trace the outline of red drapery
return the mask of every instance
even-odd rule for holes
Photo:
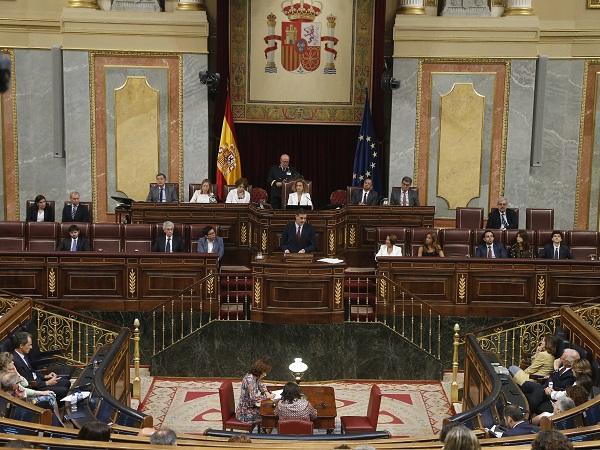
[[[313,181],[313,201],[317,207],[329,203],[329,194],[336,189],[344,189],[351,184],[353,159],[360,125],[354,126],[330,125],[306,125],[248,124],[236,123],[237,144],[240,151],[244,175],[251,185],[266,188],[266,176],[270,166],[278,163],[281,153],[289,153],[292,164],[305,178]],[[372,112],[378,140],[383,141],[384,126],[383,121],[383,93],[379,83],[383,71],[384,57],[385,0],[375,0],[374,47],[373,59],[372,105]],[[217,36],[218,50],[216,71],[220,73],[223,81],[220,86],[215,109],[216,117],[221,118],[223,114],[227,92],[227,82],[229,70],[229,1],[218,1]],[[387,180],[387,165],[383,168],[384,186]],[[213,134],[218,136],[221,130],[213,130]],[[220,120],[215,120],[215,127],[221,124]]]

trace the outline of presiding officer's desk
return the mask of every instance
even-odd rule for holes
[[[291,259],[295,256],[287,257],[280,254],[271,256],[252,262],[253,287],[254,300],[252,305],[251,320],[270,323],[339,323],[344,321],[344,303],[343,299],[345,262],[332,264],[318,261],[296,261]]]
[[[317,411],[317,417],[313,422],[314,429],[324,429],[331,433],[335,430],[335,420],[337,413],[334,388],[325,386],[314,386],[302,384],[301,388],[303,393],[308,401]],[[275,403],[271,400],[263,400],[260,405],[261,423],[261,428],[272,429],[277,427],[278,418],[275,414]],[[267,386],[270,391],[278,390],[283,388],[283,386]]]
[[[251,253],[259,251],[268,254],[279,251],[281,234],[286,224],[295,218],[295,210],[282,210],[262,209],[254,205],[178,203],[162,203],[134,202],[128,212],[131,223],[158,223],[169,220],[175,223],[217,225],[218,235],[222,237],[226,246],[224,263],[249,261]],[[433,227],[435,210],[434,206],[412,207],[388,206],[346,206],[336,209],[307,211],[309,221],[315,229],[317,241],[317,255],[334,257],[343,253],[348,264],[352,265],[366,257],[371,258],[377,244],[377,227]],[[115,211],[117,220],[122,221],[124,212],[120,209]]]

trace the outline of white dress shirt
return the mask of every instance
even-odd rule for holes
[[[190,201],[190,203],[210,203],[210,194],[202,194],[200,190],[196,190],[193,195]]]
[[[310,195],[309,193],[302,193],[301,195],[300,202],[300,206],[309,206],[312,208],[313,206]],[[287,205],[298,205],[298,196],[297,192],[293,192],[289,194]]]
[[[44,212],[46,210],[39,210],[38,208],[37,217],[37,222],[44,222],[45,217]]]
[[[250,203],[250,199],[251,197],[249,192],[245,190],[243,198],[240,199],[237,192],[237,189],[232,189],[227,195],[225,203],[231,203],[246,204]]]
[[[387,245],[386,244],[382,244],[377,254],[376,253],[376,258],[382,256],[403,256],[402,249],[401,247],[394,245],[392,248],[392,253],[388,253]]]
[[[214,241],[207,239],[207,252],[209,253],[213,253]]]

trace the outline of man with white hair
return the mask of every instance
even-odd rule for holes
[[[183,241],[180,236],[174,235],[174,226],[173,222],[169,221],[165,221],[162,226],[164,234],[161,235],[153,242],[152,249],[153,252],[163,252],[167,253],[180,252],[184,251]]]
[[[508,208],[508,202],[506,198],[500,197],[497,202],[497,208],[493,208],[489,214],[487,224],[487,228],[494,229],[518,229],[519,219],[518,215],[515,210]]]
[[[544,412],[553,412],[552,400],[556,397],[556,392],[565,390],[574,384],[575,380],[575,376],[572,370],[572,366],[574,362],[580,359],[579,353],[573,349],[565,349],[560,357],[555,361],[554,366],[555,370],[543,386],[535,382],[530,381],[523,383],[522,389],[527,398],[529,405],[531,411],[537,414]]]

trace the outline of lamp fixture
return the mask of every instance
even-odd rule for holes
[[[302,358],[294,358],[294,362],[293,363],[289,365],[289,369],[292,373],[295,379],[296,383],[300,384],[302,378],[308,367],[303,361],[302,363]]]

